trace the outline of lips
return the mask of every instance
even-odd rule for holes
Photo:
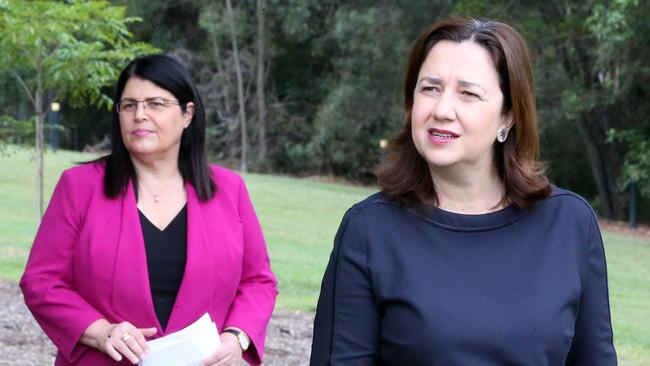
[[[146,129],[137,129],[132,131],[132,134],[137,137],[144,137],[154,133],[154,131]]]
[[[450,142],[461,136],[453,132],[441,129],[431,128],[427,130],[427,134],[428,138],[432,143],[437,144],[445,144]]]

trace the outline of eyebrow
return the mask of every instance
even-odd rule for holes
[[[460,86],[467,87],[474,87],[478,88],[484,92],[485,93],[486,93],[485,89],[484,89],[477,83],[467,81],[463,80],[460,80],[459,83]]]
[[[485,89],[483,88],[477,83],[472,82],[464,80],[459,80],[458,84],[463,87],[476,87],[483,91],[485,93],[487,93]],[[423,77],[418,81],[418,85],[423,82],[428,82],[434,84],[442,84],[442,80],[440,78],[432,77]]]
[[[168,100],[169,99],[159,96],[153,96],[155,97],[150,97],[143,99],[144,101],[156,99],[164,99]],[[120,101],[137,101],[137,99],[130,97],[125,97],[120,99],[122,100]]]

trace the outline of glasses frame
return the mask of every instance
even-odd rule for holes
[[[162,101],[165,108],[166,106],[173,105],[181,105],[181,101],[167,99],[162,97],[153,97],[147,98],[142,100],[128,99],[121,100],[115,104],[116,109],[117,113],[129,113],[122,110],[121,106],[125,101],[132,102],[136,103],[136,108],[133,113],[137,112],[138,105],[142,102],[143,109],[147,110],[146,104],[147,102],[158,101]]]

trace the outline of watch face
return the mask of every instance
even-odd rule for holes
[[[247,336],[242,333],[239,333],[237,337],[238,337],[238,340],[243,351],[245,351],[249,348],[250,342]]]

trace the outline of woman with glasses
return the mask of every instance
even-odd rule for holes
[[[551,186],[539,161],[532,63],[524,38],[509,25],[492,21],[453,18],[435,23],[420,35],[411,48],[404,86],[404,124],[391,146],[390,155],[377,177],[382,191],[353,206],[343,218],[324,278],[316,314],[311,361],[311,366],[338,365],[616,365],[609,306],[604,250],[596,217],[586,201],[574,193]]]
[[[206,122],[201,98],[187,70],[172,58],[160,54],[135,59],[122,71],[117,84],[111,135],[111,153],[97,160],[66,170],[56,187],[35,239],[20,285],[27,305],[38,322],[57,347],[56,365],[107,365],[135,363],[145,358],[148,350],[146,340],[181,330],[208,312],[221,334],[221,347],[205,361],[205,365],[240,365],[242,357],[252,365],[260,365],[263,355],[265,331],[273,309],[277,292],[262,232],[242,178],[231,171],[207,163],[204,148]]]

